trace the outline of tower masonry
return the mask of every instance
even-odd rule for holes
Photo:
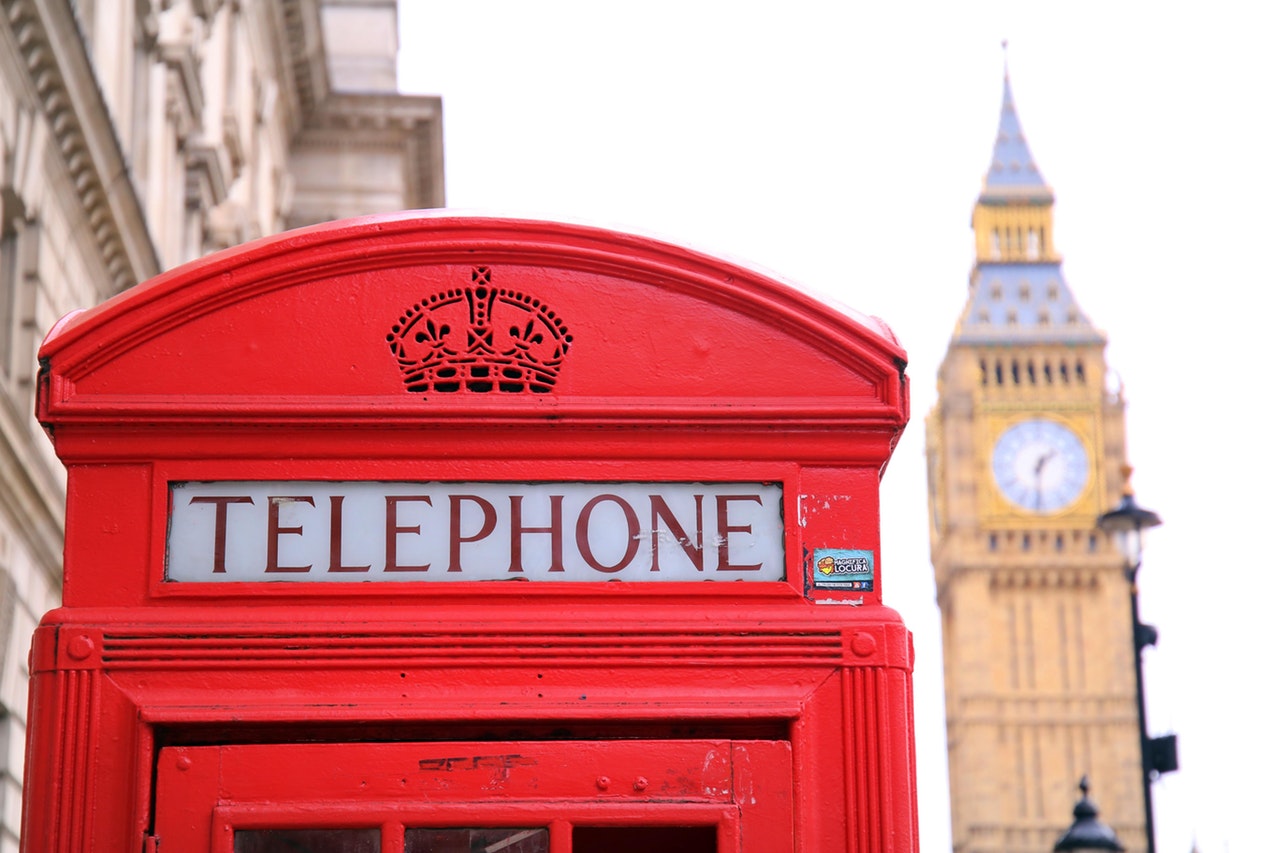
[[[1145,836],[1128,592],[1121,558],[1094,525],[1098,515],[1117,501],[1123,487],[1125,459],[1124,400],[1108,383],[1104,335],[1092,324],[1067,285],[1053,234],[1054,194],[1034,162],[1017,113],[1007,73],[993,156],[972,216],[976,252],[967,298],[937,375],[938,400],[926,423],[931,547],[942,625],[954,850],[960,853],[1038,853],[1052,848],[1075,784],[1086,772],[1127,850],[1143,851]]]

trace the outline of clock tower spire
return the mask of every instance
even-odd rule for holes
[[[1035,261],[1055,258],[1052,246],[1052,207],[1055,197],[1038,170],[1023,132],[1014,102],[1009,77],[1006,69],[999,126],[991,160],[975,210],[973,223],[979,261],[1026,260]]]
[[[1051,849],[1061,829],[1057,804],[1069,801],[1076,780],[1088,773],[1128,851],[1141,853],[1146,837],[1139,779],[1140,765],[1127,591],[1121,558],[1095,529],[1095,518],[1119,499],[1125,455],[1123,400],[1106,382],[1105,337],[1092,325],[1065,281],[1053,234],[1054,195],[1033,158],[1017,112],[1007,69],[993,154],[971,218],[976,246],[967,299],[938,372],[938,401],[926,420],[932,556],[942,617],[954,850],[964,853],[1031,853]]]

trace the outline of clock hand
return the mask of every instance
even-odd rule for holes
[[[1056,455],[1056,450],[1052,449],[1041,455],[1038,459],[1035,466],[1035,472],[1037,481],[1040,479],[1043,473],[1043,469],[1050,459]]]
[[[1056,454],[1056,449],[1051,449],[1039,456],[1036,462],[1034,469],[1036,485],[1035,486],[1035,509],[1039,510],[1042,506],[1043,478],[1045,466]]]

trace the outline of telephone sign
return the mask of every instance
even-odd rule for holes
[[[573,582],[780,581],[785,578],[781,487],[777,484],[723,483],[426,483],[208,482],[173,484],[169,522],[166,580],[172,582],[340,582],[525,580]]]

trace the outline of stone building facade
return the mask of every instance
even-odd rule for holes
[[[27,700],[27,657],[32,632],[42,614],[60,603],[64,491],[61,469],[33,416],[37,348],[58,317],[101,301],[170,267],[218,249],[290,228],[350,215],[444,205],[441,106],[439,98],[396,93],[397,0],[0,0],[0,853],[17,849]]]

